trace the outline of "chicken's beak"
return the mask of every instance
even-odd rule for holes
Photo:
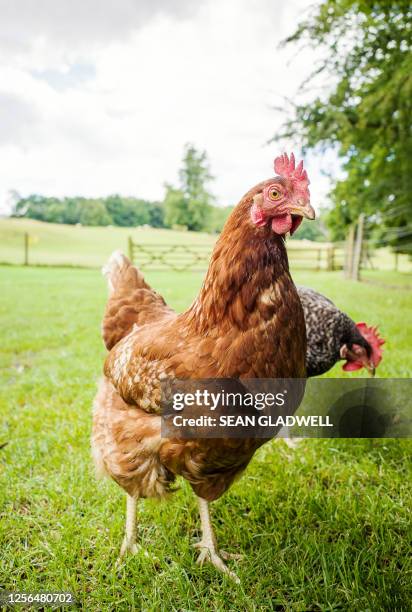
[[[361,360],[363,365],[368,372],[371,377],[374,377],[376,371],[375,366],[372,361],[371,361],[367,358]]]
[[[302,199],[297,199],[294,206],[289,209],[289,211],[291,214],[300,216],[310,220],[314,220],[316,215],[314,209],[311,205],[309,201],[306,201]]]
[[[371,377],[375,377],[375,365],[371,359],[365,354],[361,355],[357,354],[352,350],[348,348],[348,347],[345,343],[340,349],[340,357],[343,359],[348,360],[349,363],[354,364],[358,364],[358,368],[351,368],[354,369],[359,369],[362,367],[366,369]]]

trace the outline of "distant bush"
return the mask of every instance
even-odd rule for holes
[[[14,206],[12,217],[24,217],[52,223],[71,224],[81,224],[87,226],[105,226],[110,225],[126,227],[149,226],[156,228],[171,228],[177,226],[187,229],[197,229],[213,233],[220,232],[233,207],[208,206],[209,212],[203,224],[188,226],[186,204],[184,199],[179,199],[180,191],[171,189],[166,192],[166,204],[130,197],[124,197],[117,194],[98,199],[79,197],[66,197],[62,199],[33,194],[25,198],[20,198]],[[174,197],[177,199],[170,209],[170,199]]]
[[[130,227],[144,225],[149,225],[153,227],[164,227],[164,212],[162,204],[135,198],[112,195],[105,198],[95,199],[89,199],[81,197],[67,197],[61,199],[34,194],[24,198],[20,198],[15,204],[12,216],[29,218],[52,223],[79,224],[90,226],[103,226],[112,225]]]
[[[108,212],[106,206],[102,201],[98,200],[86,200],[80,208],[79,222],[83,225],[94,226],[104,226],[111,225],[113,222],[112,218]]]

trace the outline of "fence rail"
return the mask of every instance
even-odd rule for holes
[[[106,245],[99,244],[99,249],[92,249],[87,239],[59,243],[57,248],[55,236],[42,236],[29,232],[15,233],[9,245],[0,244],[0,262],[5,263],[32,265],[98,267],[106,260],[112,250],[121,246],[117,240],[111,240],[111,244]],[[133,238],[127,235],[122,239],[128,240],[128,250],[131,260],[144,270],[203,271],[207,269],[213,246],[212,236],[208,244],[190,243],[185,242],[186,237],[182,231],[181,241],[177,242],[175,233],[174,242],[166,243],[148,242],[145,235],[145,242],[140,242],[137,232]],[[351,279],[353,253],[356,233],[353,229],[352,240],[348,239],[345,243],[316,243],[309,241],[288,241],[287,248],[292,271],[297,270],[320,271],[345,270],[347,276]],[[360,257],[358,257],[359,269],[368,273],[381,272],[412,273],[412,258],[406,254],[399,253],[389,247],[379,248],[374,242],[363,239]]]
[[[189,270],[196,271],[203,271],[207,268],[212,248],[208,245],[158,244],[140,244],[129,237],[128,244],[128,249],[130,260],[144,270],[172,270],[180,272]],[[343,249],[337,246],[324,244],[296,245],[291,240],[288,244],[288,253],[291,266],[295,269],[325,270],[329,271],[343,269]]]

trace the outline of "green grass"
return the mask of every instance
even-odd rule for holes
[[[412,274],[400,271],[392,271],[383,269],[381,270],[363,270],[361,274],[361,279],[363,282],[370,283],[377,285],[381,285],[385,287],[412,291]]]
[[[69,265],[91,267],[100,267],[114,250],[120,248],[127,252],[128,237],[132,236],[137,243],[144,244],[182,244],[203,244],[213,246],[216,236],[195,232],[186,232],[148,228],[92,227],[45,223],[27,219],[1,219],[0,224],[0,262],[22,264],[24,260],[24,236],[26,232],[30,234],[29,257],[30,263],[48,265]]]
[[[4,267],[0,269],[1,354],[0,367],[0,444],[8,443],[0,452],[0,587],[16,590],[72,590],[85,610],[354,610],[409,610],[412,599],[410,567],[410,442],[397,440],[305,440],[294,452],[277,440],[266,444],[258,453],[242,479],[212,507],[214,525],[221,548],[246,554],[244,560],[230,563],[242,580],[238,587],[210,567],[199,568],[195,563],[196,553],[191,544],[199,537],[199,522],[193,494],[184,482],[168,503],[141,502],[139,517],[139,536],[156,559],[139,555],[127,559],[118,571],[114,566],[124,529],[124,494],[113,482],[94,480],[89,444],[92,399],[105,355],[98,330],[107,293],[102,277],[94,270]],[[387,342],[379,376],[411,376],[411,298],[407,292],[383,290],[376,286],[343,282],[340,274],[296,274],[296,280],[324,291],[356,319],[379,324]],[[190,303],[202,280],[202,274],[151,273],[148,278],[179,311]],[[338,365],[332,374],[341,375]]]
[[[203,233],[147,228],[93,227],[45,223],[28,219],[0,219],[0,263],[24,264],[24,237],[26,232],[30,235],[29,250],[29,260],[32,265],[58,265],[92,267],[100,267],[114,250],[120,248],[127,252],[128,239],[131,235],[135,242],[141,245],[199,245],[212,248],[217,236]],[[364,278],[371,278],[380,282],[412,287],[412,260],[406,255],[398,255],[398,273],[393,273],[395,257],[388,249],[380,249],[372,252],[371,256],[376,270],[363,272]],[[300,269],[305,268],[313,269],[319,264],[322,269],[326,268],[327,257],[326,250],[322,251],[321,258],[318,263],[318,255],[313,249],[313,242],[294,240],[289,242],[289,256],[292,268]],[[343,265],[344,256],[342,248],[336,251],[336,265]],[[319,243],[324,249],[328,245]],[[141,261],[144,256],[140,254]]]

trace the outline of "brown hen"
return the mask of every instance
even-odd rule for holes
[[[289,272],[284,235],[298,226],[303,216],[313,219],[314,213],[309,202],[308,180],[301,164],[295,169],[294,159],[283,156],[275,161],[277,176],[257,185],[245,195],[230,216],[214,249],[207,274],[199,295],[187,311],[177,316],[145,282],[140,272],[122,254],[114,253],[105,269],[109,284],[110,296],[102,326],[105,344],[110,351],[104,366],[104,374],[94,404],[92,445],[95,462],[100,471],[109,475],[127,492],[126,534],[120,552],[136,551],[136,503],[138,498],[165,496],[177,474],[188,480],[199,499],[202,533],[199,562],[210,560],[216,567],[236,580],[235,574],[228,569],[218,551],[210,520],[208,502],[219,498],[245,468],[264,439],[170,439],[161,437],[160,396],[160,381],[168,376],[183,379],[219,378],[303,378],[305,374],[306,335],[302,306]]]

